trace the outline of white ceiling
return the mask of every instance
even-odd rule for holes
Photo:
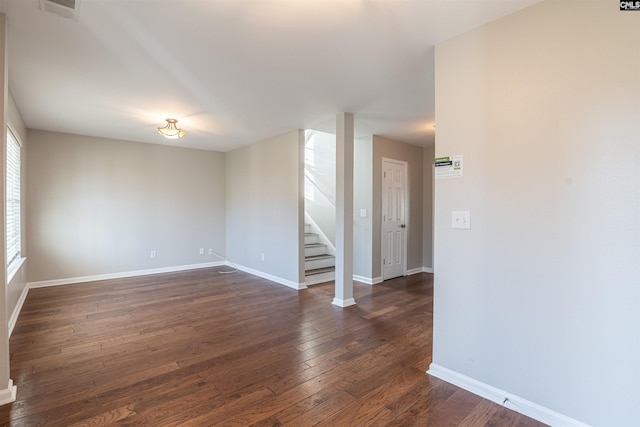
[[[221,151],[228,151],[297,128],[334,132],[336,112],[354,112],[357,136],[376,134],[424,147],[434,143],[434,89],[433,78],[434,44],[538,2],[534,0],[80,0],[79,20],[67,19],[39,10],[39,0],[0,0],[0,10],[8,15],[9,88],[28,128]],[[155,131],[166,117],[177,118],[187,135],[179,140],[166,140]]]

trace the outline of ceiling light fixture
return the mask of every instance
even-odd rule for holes
[[[166,119],[167,124],[163,127],[158,127],[158,132],[165,137],[169,139],[175,139],[183,137],[187,133],[176,126],[178,120],[170,118]]]

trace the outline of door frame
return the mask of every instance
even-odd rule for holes
[[[381,268],[381,277],[383,281],[388,279],[385,278],[384,252],[384,222],[383,218],[384,212],[383,210],[384,206],[384,167],[385,163],[395,163],[403,166],[404,170],[404,198],[405,224],[403,240],[404,241],[403,248],[402,276],[407,276],[408,243],[410,216],[410,185],[408,177],[409,177],[409,165],[407,161],[389,158],[387,157],[382,157],[381,165],[380,182],[381,186],[380,193],[380,239],[380,252],[379,257]]]

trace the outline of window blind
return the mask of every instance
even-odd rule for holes
[[[20,187],[21,165],[21,146],[19,141],[9,128],[7,134],[6,179],[6,237],[7,266],[20,256],[21,252],[21,192]]]

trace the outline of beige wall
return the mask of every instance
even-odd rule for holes
[[[199,248],[211,249],[225,257],[225,194],[224,155],[220,153],[32,130],[28,130],[27,213],[28,281],[36,282],[214,262],[221,260],[216,255],[199,255]],[[151,250],[156,250],[157,258],[150,259]]]
[[[422,269],[423,263],[423,148],[398,142],[379,136],[373,135],[373,182],[372,209],[373,231],[372,247],[373,257],[373,270],[374,281],[382,278],[381,261],[381,229],[382,159],[386,158],[408,162],[409,214],[407,244],[407,270]]]
[[[304,282],[304,272],[302,250],[304,236],[303,183],[304,161],[304,131],[295,130],[259,143],[226,153],[226,171],[227,191],[226,195],[227,225],[227,259],[243,268],[271,276],[281,283],[294,286]]]
[[[640,17],[637,12],[620,12],[616,1],[546,1],[436,47],[436,156],[464,154],[464,178],[436,180],[434,334],[433,363],[520,397],[562,415],[595,426],[640,426],[640,167]],[[451,210],[470,210],[471,230],[451,229]]]

